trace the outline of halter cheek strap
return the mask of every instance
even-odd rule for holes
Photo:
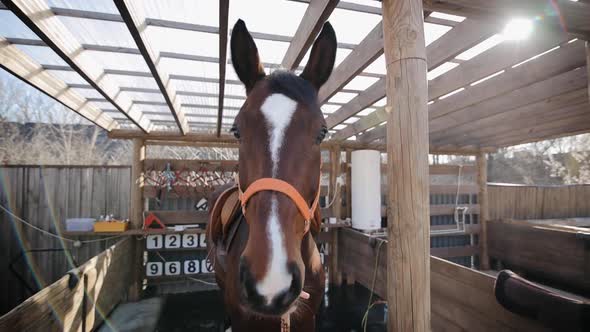
[[[245,216],[247,202],[255,194],[262,191],[272,191],[279,192],[290,198],[292,202],[296,205],[300,213],[304,217],[305,223],[304,235],[309,231],[311,221],[318,206],[320,194],[320,187],[321,181],[318,181],[318,191],[310,208],[305,199],[301,195],[292,185],[285,181],[274,178],[262,178],[255,181],[249,186],[245,192],[242,192],[239,182],[239,177],[237,177],[239,199],[241,203],[243,213]]]

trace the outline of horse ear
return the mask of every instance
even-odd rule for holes
[[[333,69],[336,55],[337,42],[335,33],[330,23],[326,21],[319,35],[313,44],[308,62],[305,68],[300,76],[310,82],[319,90],[322,85],[328,80]]]
[[[234,26],[231,35],[231,51],[232,63],[238,77],[242,81],[246,88],[248,94],[256,82],[264,77],[265,75],[264,69],[260,61],[257,48],[252,37],[249,32],[243,20],[239,19]]]

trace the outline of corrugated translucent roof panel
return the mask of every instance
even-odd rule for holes
[[[7,10],[0,10],[0,35],[5,38],[20,38],[40,40],[33,31],[32,31],[23,23],[11,12]]]
[[[54,76],[58,78],[67,84],[87,84],[87,82],[77,73],[73,71],[52,70],[48,70],[49,73]]]
[[[134,2],[140,4],[144,7],[145,14],[148,18],[159,19],[188,23],[196,23],[203,25],[219,27],[219,5],[218,1],[204,0],[143,0]],[[232,2],[230,7],[236,4]]]
[[[124,23],[90,19],[58,16],[60,20],[66,27],[79,43],[84,44],[133,48],[137,48],[135,43],[129,31]]]
[[[78,56],[87,58],[97,64],[97,66],[103,69],[124,70],[142,72],[149,72],[147,65],[141,55],[135,54],[116,53],[97,51],[84,51]]]
[[[133,76],[123,75],[105,74],[103,80],[104,80],[117,86],[123,87],[134,88],[144,88],[159,89],[153,77],[147,77]]]
[[[94,89],[92,88],[88,89],[80,88],[73,88],[74,91],[85,98],[103,98],[103,96]]]
[[[126,91],[122,91],[119,95],[128,97],[130,99],[135,102],[139,101],[154,102],[160,102],[164,103],[165,102],[164,98],[161,93],[148,93],[142,92]]]
[[[236,21],[240,19],[244,20],[247,26],[250,31],[271,33],[280,35],[293,36],[297,29],[307,8],[307,4],[303,3],[283,0],[257,0],[256,2],[248,1],[231,1],[229,8],[229,28],[231,29]]]
[[[218,34],[194,31],[183,30],[151,26],[146,27],[146,38],[144,42],[148,43],[156,54],[163,52],[167,52],[192,55],[197,55],[217,58],[219,55],[219,38]]]
[[[159,62],[160,67],[164,70],[171,74],[199,77],[219,78],[219,67],[218,63],[214,62],[195,61],[179,59],[165,58],[161,58]]]
[[[25,53],[29,56],[36,62],[42,65],[54,65],[67,66],[67,63],[52,50],[48,47],[44,46],[18,45],[14,45],[19,49]]]
[[[332,13],[328,20],[332,25],[336,33],[338,42],[354,44],[359,44],[381,20],[381,16],[373,14],[358,12],[337,8]]]
[[[366,89],[379,80],[379,78],[373,77],[361,76],[357,76],[351,80],[347,85],[345,85],[343,89],[365,90]]]
[[[82,10],[114,14],[118,14],[118,10],[112,1],[106,0],[47,0],[50,7],[64,8]]]

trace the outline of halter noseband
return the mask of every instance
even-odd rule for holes
[[[236,181],[243,214],[245,217],[247,203],[252,196],[261,191],[272,191],[279,192],[287,196],[297,207],[300,213],[304,217],[305,223],[304,235],[310,230],[310,224],[315,212],[318,207],[320,194],[321,180],[321,163],[320,165],[320,177],[318,180],[318,187],[317,192],[311,207],[307,203],[307,202],[297,190],[297,189],[287,182],[276,178],[261,178],[251,183],[244,193],[242,190],[239,181],[239,175],[236,176]],[[319,220],[315,221],[319,223]]]

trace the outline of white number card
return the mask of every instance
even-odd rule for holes
[[[165,274],[168,275],[180,275],[181,271],[180,266],[181,268],[181,266],[180,262],[176,261],[177,262],[166,262],[165,265]]]
[[[148,235],[147,238],[146,242],[147,248],[148,250],[153,249],[161,249],[163,246],[163,236],[161,235]]]
[[[179,234],[168,234],[166,235],[165,236],[165,248],[180,248],[181,246],[181,235]]]
[[[148,262],[146,266],[146,275],[149,276],[161,276],[163,273],[163,266],[162,262]]]

